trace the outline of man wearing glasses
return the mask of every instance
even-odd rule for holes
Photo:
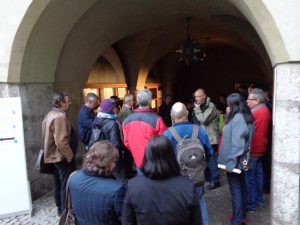
[[[251,111],[254,118],[255,132],[253,137],[251,150],[250,155],[251,156],[249,160],[251,167],[246,173],[246,179],[248,196],[247,207],[248,212],[254,212],[258,206],[259,207],[264,206],[263,193],[263,185],[264,181],[263,176],[263,166],[262,159],[265,153],[267,147],[268,141],[268,132],[271,119],[271,114],[265,102],[264,92],[262,89],[254,88],[249,94],[247,101],[247,103]]]

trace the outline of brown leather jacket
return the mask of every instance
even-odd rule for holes
[[[70,162],[74,156],[70,146],[71,125],[68,120],[65,112],[57,108],[53,108],[46,116],[43,122],[42,126],[42,130],[44,138],[44,159],[45,163],[54,163],[64,161]]]

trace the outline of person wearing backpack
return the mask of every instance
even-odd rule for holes
[[[93,123],[91,136],[90,141],[88,146],[89,148],[95,143],[99,141],[107,140],[111,142],[119,151],[120,157],[113,174],[120,179],[125,179],[130,178],[134,176],[136,172],[132,168],[133,163],[133,159],[130,153],[126,148],[123,143],[121,139],[121,131],[113,111],[116,105],[116,101],[111,98],[102,101],[100,105],[101,111],[97,115]]]
[[[198,194],[202,217],[203,223],[204,225],[208,225],[208,218],[204,196],[203,197],[204,191],[205,176],[204,172],[206,167],[206,157],[209,156],[204,154],[213,154],[213,149],[210,144],[208,136],[203,128],[188,121],[188,111],[185,105],[181,102],[177,102],[172,106],[171,113],[171,117],[174,122],[174,125],[164,132],[164,136],[166,136],[171,142],[181,168],[181,174],[190,178],[191,181],[195,184],[196,190]]]
[[[97,116],[93,122],[92,129],[92,133],[90,139],[89,145],[87,146],[91,147],[95,142],[103,140],[107,140],[109,141],[116,147],[120,150],[123,146],[121,139],[119,126],[118,125],[116,121],[116,117],[113,113],[113,109],[115,108],[116,104],[115,100],[111,98],[110,99],[106,99],[102,101],[100,105],[101,110],[102,111],[97,114]]]

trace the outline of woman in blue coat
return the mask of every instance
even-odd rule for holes
[[[119,157],[119,151],[108,141],[101,141],[94,144],[86,155],[82,170],[81,170],[70,177],[69,188],[73,210],[77,221],[77,225],[121,225],[121,217],[123,201],[125,193],[125,187],[123,183],[115,178],[112,174],[114,168]]]
[[[247,160],[247,153],[249,152],[254,130],[253,118],[251,113],[242,96],[236,92],[227,96],[227,101],[228,105],[227,110],[228,122],[222,130],[222,140],[218,159],[218,163],[223,165],[227,175],[232,199],[232,211],[233,213],[231,223],[233,225],[241,225],[246,223],[246,203],[247,199],[246,192],[246,187],[244,170],[246,169],[245,160]],[[236,173],[234,169],[239,169],[241,173]],[[245,159],[243,163],[241,159]]]
[[[134,225],[138,224],[149,225],[181,225],[185,224],[196,225],[202,224],[201,212],[199,206],[199,199],[195,192],[195,188],[192,182],[187,178],[180,175],[180,171],[171,142],[164,136],[154,136],[147,144],[141,170],[144,174],[131,179],[128,183],[126,196],[124,202],[122,220],[122,225]]]

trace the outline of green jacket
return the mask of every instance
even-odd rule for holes
[[[121,124],[121,126],[123,122],[131,113],[132,115],[132,111],[128,106],[124,105],[123,106],[120,112],[119,111],[118,120]]]
[[[219,135],[218,118],[218,112],[215,105],[211,102],[209,97],[207,97],[206,102],[205,104],[201,106],[195,105],[193,112],[194,117],[197,121],[196,122],[200,124],[205,130],[209,138],[211,146],[212,145],[218,144]]]

